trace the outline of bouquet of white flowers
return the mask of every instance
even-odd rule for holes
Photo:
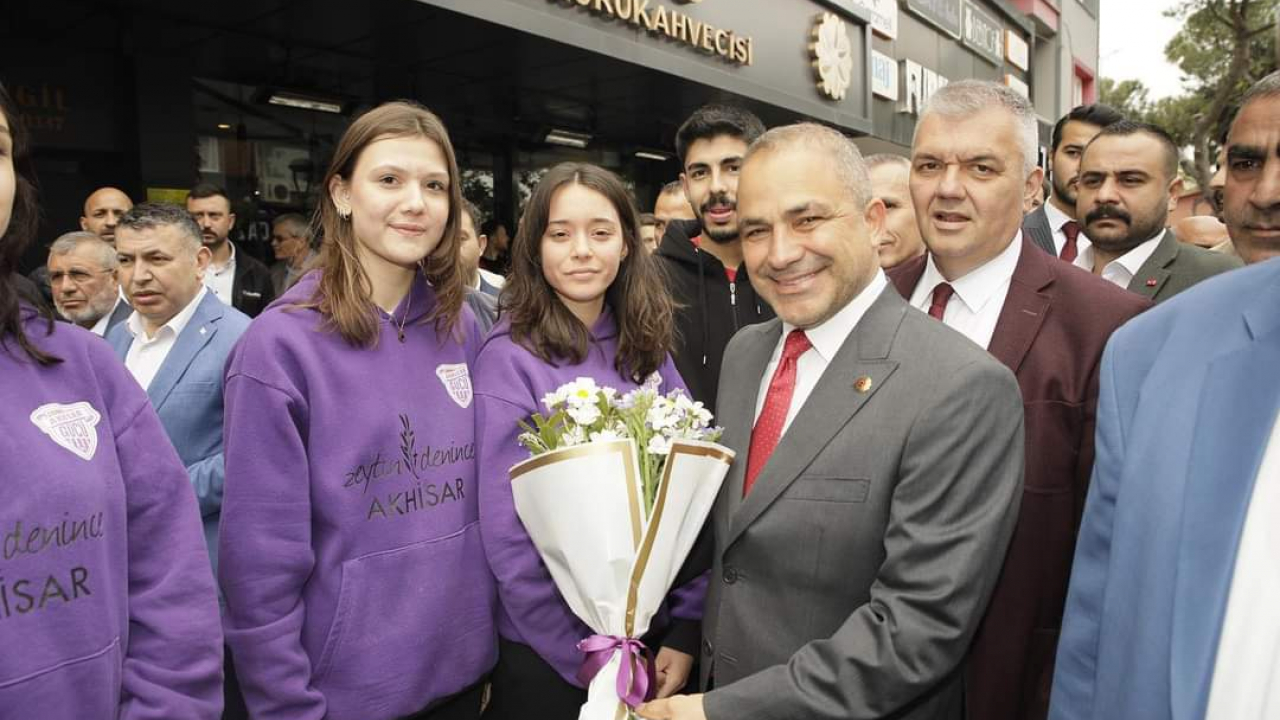
[[[591,378],[579,378],[542,398],[548,414],[535,414],[518,439],[534,456],[510,469],[516,510],[570,610],[596,633],[579,644],[586,656],[581,677],[589,680],[588,699],[579,720],[617,720],[647,698],[652,673],[639,640],[673,583],[708,514],[735,454],[717,443],[721,429],[711,425],[712,415],[680,389],[664,395],[657,392],[661,379],[655,374],[643,386],[620,396],[614,388],[597,386]]]

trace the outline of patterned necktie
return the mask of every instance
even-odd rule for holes
[[[813,346],[801,329],[795,329],[788,334],[779,363],[770,381],[763,409],[752,431],[743,490],[744,498],[779,442],[795,389],[798,358]]]
[[[945,310],[950,299],[954,293],[954,288],[946,282],[937,284],[932,293],[932,300],[928,312],[930,316],[941,321],[944,319]]]
[[[1062,230],[1066,239],[1059,258],[1067,262],[1073,262],[1076,258],[1078,254],[1077,240],[1080,230],[1080,226],[1076,221],[1072,220],[1063,224]]]

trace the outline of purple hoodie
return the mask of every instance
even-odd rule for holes
[[[480,513],[485,551],[499,587],[498,632],[504,639],[528,645],[567,682],[581,688],[576,676],[584,657],[575,644],[594,633],[574,615],[560,595],[515,510],[508,469],[531,456],[517,441],[520,419],[527,422],[534,412],[546,413],[540,398],[579,377],[591,377],[601,386],[615,387],[621,395],[639,384],[621,375],[614,366],[618,343],[616,325],[608,306],[591,329],[592,341],[586,358],[578,365],[547,363],[511,340],[509,321],[501,318],[486,338],[476,362],[477,438],[480,479]],[[705,576],[670,594],[671,614],[680,619],[700,621],[705,590]],[[669,355],[659,372],[663,380],[661,393],[685,387]],[[654,618],[652,631],[665,623],[665,612]],[[695,653],[695,647],[680,648],[686,652]]]
[[[146,395],[103,340],[73,325],[58,323],[50,336],[46,324],[25,307],[20,310],[29,340],[64,361],[45,368],[28,359],[9,336],[0,341],[0,588],[0,718],[62,720],[217,719],[222,711],[222,641],[215,587],[192,486]]]
[[[374,348],[355,348],[323,325],[319,312],[291,307],[312,297],[320,275],[313,271],[252,322],[227,363],[225,424],[227,475],[220,530],[220,581],[226,600],[225,629],[246,703],[254,719],[378,720],[410,714],[475,684],[496,663],[495,592],[479,536],[473,407],[469,370],[480,342],[474,316],[464,308],[460,329],[463,339],[438,336],[433,325],[415,322],[435,308],[435,295],[420,277],[392,317],[380,314],[380,335]]]

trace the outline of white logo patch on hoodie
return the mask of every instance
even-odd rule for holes
[[[473,395],[470,381],[468,368],[466,364],[441,364],[436,368],[436,373],[450,396],[460,407],[467,408],[471,404]]]
[[[96,426],[101,418],[100,414],[86,401],[69,404],[51,403],[40,406],[30,414],[30,421],[60,446],[87,461],[94,457],[98,444]]]

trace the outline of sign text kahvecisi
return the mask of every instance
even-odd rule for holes
[[[654,35],[661,35],[701,51],[718,56],[731,63],[746,66],[752,65],[754,61],[753,39],[693,18],[677,10],[671,9],[653,0],[548,0],[550,2],[568,7],[576,6],[582,10],[632,24]]]

